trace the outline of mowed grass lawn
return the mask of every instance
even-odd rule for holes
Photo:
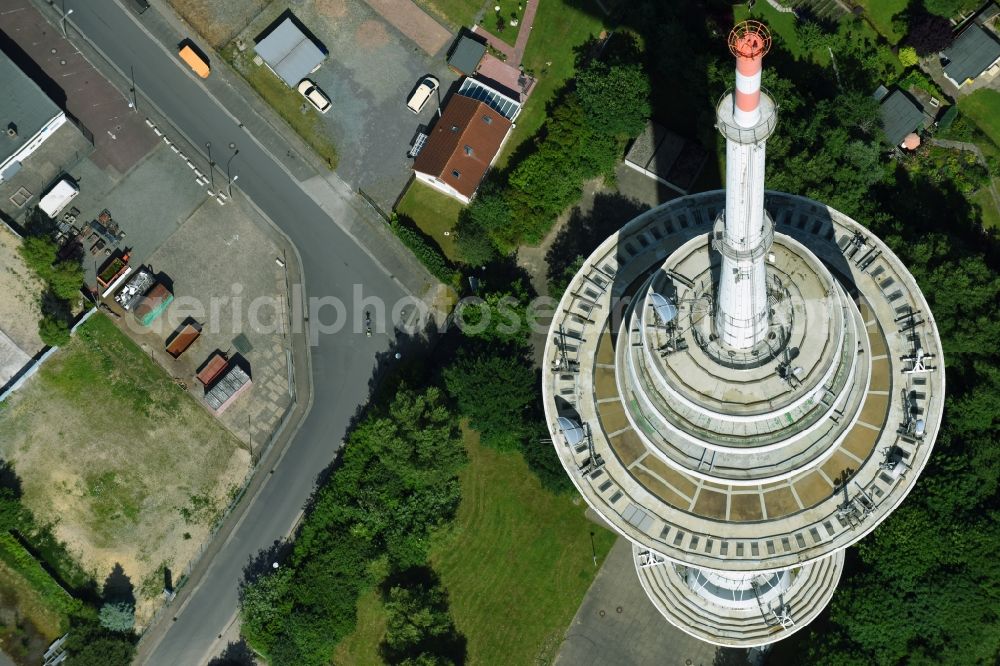
[[[461,261],[454,235],[451,233],[457,223],[459,214],[463,207],[462,203],[441,193],[414,178],[396,208],[396,213],[412,220],[418,228],[434,240],[450,261]],[[450,233],[446,237],[445,232]]]
[[[250,49],[240,53],[234,42],[220,51],[221,55],[247,80],[254,89],[327,164],[331,170],[336,168],[338,161],[337,150],[332,140],[325,132],[320,114],[308,105],[304,97],[295,90],[290,88],[265,65],[255,65],[252,60],[254,52]]]
[[[41,524],[52,524],[55,535],[99,583],[120,562],[136,589],[140,624],[160,602],[164,565],[172,569],[175,581],[207,536],[214,519],[244,478],[249,458],[236,439],[201,405],[175,383],[107,317],[98,313],[81,326],[69,344],[57,351],[27,383],[5,403],[0,415],[0,458],[10,462],[22,483],[23,501]]]
[[[454,523],[433,537],[430,561],[448,592],[451,612],[459,630],[467,640],[467,662],[471,665],[531,666],[551,663],[583,598],[616,538],[613,534],[585,519],[585,504],[574,494],[556,495],[542,488],[519,453],[502,453],[480,446],[476,433],[464,431],[470,462],[461,474],[462,500]],[[385,615],[377,592],[365,594],[359,602],[357,630],[339,645],[333,663],[365,665],[378,663],[378,645],[384,633]],[[590,534],[593,530],[598,567],[594,566]]]
[[[867,16],[878,31],[892,44],[897,44],[905,35],[893,31],[892,17],[905,10],[910,0],[859,0],[859,4],[863,7]]]
[[[566,0],[545,0],[539,2],[531,33],[522,63],[536,78],[537,82],[528,100],[517,119],[512,135],[497,163],[498,168],[505,166],[510,156],[520,144],[534,135],[546,120],[546,107],[555,94],[574,73],[575,54],[574,49],[592,37],[597,37],[605,27],[605,15],[595,0],[570,1]]]
[[[430,560],[450,595],[450,605],[457,627],[467,637],[468,663],[526,665],[550,663],[597,571],[593,559],[590,534],[593,530],[599,566],[615,541],[614,535],[588,521],[584,515],[585,505],[576,494],[556,495],[542,488],[519,453],[502,453],[480,446],[476,433],[465,431],[470,463],[462,474],[462,500],[454,525],[434,538]]]
[[[1000,146],[1000,92],[986,88],[977,90],[968,96],[960,98],[958,102],[959,110],[970,118],[989,138],[995,145]]]

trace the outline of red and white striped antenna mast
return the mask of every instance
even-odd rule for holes
[[[762,59],[771,46],[771,35],[763,23],[751,20],[735,25],[728,38],[728,46],[736,59],[735,90],[724,97],[717,108],[717,127],[726,139],[727,147],[726,171],[726,206],[714,225],[713,246],[721,255],[721,269],[717,286],[714,329],[719,340],[732,351],[748,352],[763,344],[770,327],[767,298],[767,272],[765,260],[773,241],[773,223],[764,210],[765,143],[776,126],[776,109],[773,100],[761,91]]]

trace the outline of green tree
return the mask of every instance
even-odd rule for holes
[[[494,347],[477,353],[464,350],[460,351],[455,361],[445,369],[443,375],[446,389],[457,405],[460,414],[469,420],[469,425],[479,433],[483,444],[499,450],[519,450],[533,429],[527,420],[531,415],[531,409],[539,400],[534,368],[523,354]]]
[[[125,602],[110,602],[102,605],[99,614],[99,620],[101,625],[108,630],[118,632],[131,632],[135,624],[135,610],[132,604]]]
[[[649,79],[639,63],[617,63],[609,64],[595,60],[576,74],[577,92],[588,122],[595,129],[608,134],[633,137],[641,133],[651,113],[649,98],[651,90]]]
[[[497,256],[497,251],[487,230],[478,224],[475,219],[463,212],[455,228],[456,243],[462,260],[470,266],[483,266],[493,260]]]
[[[70,329],[67,323],[61,318],[56,315],[50,314],[45,314],[39,322],[39,337],[45,345],[56,347],[63,346],[69,342],[71,338]]]
[[[392,586],[388,592],[384,602],[387,619],[387,624],[382,645],[382,654],[388,664],[437,664],[443,666],[455,663],[455,657],[464,658],[464,640],[459,634],[449,613],[447,593],[437,582],[419,581],[408,586]]]
[[[64,663],[68,666],[130,666],[135,653],[135,648],[131,634],[126,634],[110,631],[93,622],[86,621],[71,627],[65,646],[68,657]]]
[[[482,297],[471,297],[461,300],[455,312],[455,320],[461,331],[465,336],[499,344],[519,346],[524,344],[530,336],[533,322],[528,306],[529,300],[526,288],[520,281],[514,281],[508,290],[485,293]]]
[[[34,236],[29,236],[24,238],[22,243],[18,250],[27,265],[43,282],[49,279],[57,254],[57,249],[53,241],[46,237]]]
[[[919,60],[916,50],[912,47],[907,46],[899,49],[898,53],[898,57],[902,65],[908,68],[918,64]]]
[[[84,282],[84,274],[82,266],[79,262],[67,261],[62,261],[52,265],[48,278],[49,287],[55,296],[62,300],[71,302],[77,300],[80,296],[80,290]]]

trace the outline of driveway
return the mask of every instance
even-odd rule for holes
[[[450,40],[431,56],[419,45],[394,27],[363,0],[308,0],[293,5],[292,11],[316,36],[330,52],[328,58],[311,77],[332,99],[333,107],[323,118],[323,126],[335,143],[340,158],[337,172],[353,189],[362,189],[387,211],[392,207],[410,178],[412,162],[407,153],[420,125],[433,122],[437,100],[433,97],[418,116],[406,107],[407,98],[423,75],[434,74],[441,82],[443,95],[457,78],[446,66],[445,56]],[[260,15],[243,34],[246,41],[251,41],[283,10],[283,5]]]

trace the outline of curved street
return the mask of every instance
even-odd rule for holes
[[[308,297],[336,297],[346,304],[349,316],[361,316],[351,308],[357,284],[365,297],[379,297],[390,306],[410,291],[345,230],[359,226],[356,197],[344,187],[338,191],[318,175],[325,196],[322,207],[306,193],[301,184],[253,137],[237,117],[248,109],[227,109],[198,81],[142,25],[150,16],[137,17],[113,0],[65,0],[71,31],[78,31],[123,73],[132,71],[139,90],[194,145],[239,146],[239,187],[290,239],[299,250]],[[274,469],[261,469],[258,474],[267,474],[258,493],[244,498],[244,512],[227,538],[225,528],[220,532],[221,546],[215,556],[207,552],[187,587],[163,614],[140,645],[139,662],[158,665],[201,664],[215,656],[223,645],[218,639],[235,621],[238,582],[248,558],[290,532],[313,489],[317,474],[331,463],[356,409],[368,399],[369,383],[376,369],[376,356],[394,344],[391,334],[368,337],[352,332],[354,322],[337,335],[323,335],[310,350],[314,404]],[[319,316],[327,324],[337,315],[327,306]]]

